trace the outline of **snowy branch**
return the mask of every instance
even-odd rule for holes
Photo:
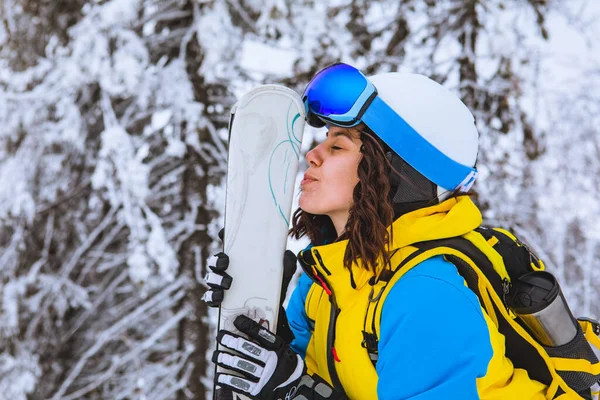
[[[155,344],[157,340],[163,336],[189,314],[190,310],[186,308],[184,308],[172,317],[164,324],[160,327],[147,339],[124,356],[113,359],[113,363],[100,377],[90,384],[78,390],[67,395],[63,395],[60,391],[53,398],[53,400],[72,400],[77,399],[95,389],[111,377],[112,377],[118,368],[138,356],[141,352],[146,350],[150,347]],[[56,396],[60,393],[59,397]]]
[[[168,300],[172,295],[171,293],[181,288],[185,282],[185,278],[180,278],[163,289],[157,294],[130,313],[119,320],[116,324],[104,331],[98,334],[95,344],[86,351],[75,365],[53,397],[52,400],[66,399],[64,397],[66,391],[71,385],[75,379],[81,372],[87,361],[101,349],[108,341],[112,340],[120,332],[128,327],[137,323],[139,319],[150,309],[160,304],[162,308],[166,300]],[[74,398],[70,396],[67,398]]]
[[[62,336],[60,341],[63,343],[67,343],[74,333],[79,330],[82,325],[88,320],[88,318],[94,315],[101,304],[110,296],[114,296],[117,288],[128,276],[128,272],[125,268],[97,297],[90,308],[87,309],[75,322],[66,334]]]
[[[81,257],[104,230],[114,219],[118,208],[115,207],[109,211],[101,222],[95,229],[77,249],[72,255],[70,259],[63,267],[59,274],[60,278],[52,287],[47,289],[49,294],[42,306],[28,326],[26,336],[31,338],[41,319],[44,315],[50,304],[55,297],[56,293],[61,290],[63,284],[67,281],[68,277],[79,261]]]

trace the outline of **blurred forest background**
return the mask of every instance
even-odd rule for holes
[[[206,306],[200,301],[206,258],[220,249],[216,234],[222,222],[228,112],[237,97],[260,83],[280,83],[301,91],[311,76],[322,67],[339,60],[351,63],[369,73],[399,70],[426,74],[455,91],[475,114],[481,137],[478,181],[475,188],[487,222],[512,229],[536,249],[562,283],[576,315],[600,316],[596,281],[600,279],[600,50],[596,42],[600,34],[598,1],[588,0],[1,0],[0,13],[0,399],[36,399],[206,399],[211,386],[208,359],[215,328]],[[306,133],[305,152],[320,132]]]

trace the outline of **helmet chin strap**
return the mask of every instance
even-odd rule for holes
[[[440,200],[438,196],[438,186],[432,182],[412,167],[394,152],[388,149],[386,151],[386,157],[391,164],[393,168],[389,170],[390,189],[389,198],[392,203],[394,211],[394,220],[406,213],[425,207],[438,204]]]

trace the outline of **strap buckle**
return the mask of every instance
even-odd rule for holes
[[[598,336],[600,336],[600,323],[599,321],[592,318],[584,317],[579,317],[578,320],[579,321],[589,322],[592,327],[593,332]]]

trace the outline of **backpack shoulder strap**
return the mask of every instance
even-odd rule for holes
[[[380,315],[381,309],[380,304],[384,303],[380,300],[387,295],[387,288],[393,286],[389,284],[401,270],[403,274],[415,265],[422,261],[413,262],[415,259],[419,260],[423,257],[424,250],[416,248],[409,248],[410,254],[403,259],[393,270],[384,270],[376,281],[372,282],[372,287],[370,293],[362,331],[363,336],[362,347],[366,349],[374,366],[376,365],[378,358],[378,325],[376,315]]]
[[[372,288],[364,323],[363,338],[362,346],[368,350],[372,363],[376,363],[378,356],[377,348],[381,318],[382,305],[390,290],[399,279],[418,264],[434,256],[442,255],[455,264],[470,288],[477,288],[483,283],[477,273],[479,263],[484,264],[487,270],[494,271],[494,267],[485,254],[480,251],[468,240],[464,237],[455,237],[453,238],[443,239],[418,243],[413,245],[413,250],[386,278],[379,281]],[[480,291],[472,289],[478,297],[481,303],[492,307],[492,302],[488,296],[481,296]],[[493,284],[501,291],[508,291],[507,283],[500,278]],[[472,254],[470,258],[465,256],[465,252]],[[491,318],[496,322],[495,313]]]

